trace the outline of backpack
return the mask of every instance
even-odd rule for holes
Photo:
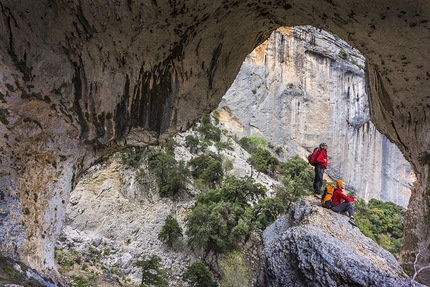
[[[334,192],[334,187],[329,185],[330,186],[326,186],[322,195],[321,204],[322,206],[327,208],[331,208],[332,204],[332,199]]]
[[[316,159],[320,153],[321,151],[317,146],[312,153],[308,155],[308,161],[312,166],[316,166],[320,164],[320,163],[317,162]]]

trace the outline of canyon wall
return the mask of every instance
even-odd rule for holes
[[[342,179],[347,182],[347,189],[367,200],[374,198],[395,203],[406,207],[409,201],[411,187],[415,179],[411,166],[404,158],[400,150],[383,135],[378,132],[370,119],[368,98],[365,89],[364,57],[358,51],[333,34],[311,27],[280,28],[272,34],[269,39],[247,56],[237,77],[218,107],[222,121],[240,136],[262,136],[268,143],[285,148],[282,157],[288,157],[298,154],[304,158],[321,142],[328,143],[329,167],[326,172],[334,180]]]
[[[71,191],[84,171],[103,158],[126,146],[162,144],[171,136],[187,129],[199,118],[217,107],[222,97],[234,81],[245,57],[277,28],[284,26],[310,25],[335,33],[360,50],[366,58],[366,88],[371,118],[378,130],[397,145],[414,170],[417,180],[412,187],[405,223],[406,228],[402,263],[411,270],[415,252],[422,251],[418,266],[428,265],[430,239],[428,217],[430,206],[429,166],[430,120],[430,55],[426,53],[429,45],[430,9],[427,0],[407,1],[322,1],[318,0],[290,1],[225,0],[221,3],[197,0],[190,4],[186,1],[137,1],[21,0],[5,0],[0,2],[0,98],[0,189],[2,230],[0,234],[1,252],[21,259],[37,270],[56,275],[53,257],[53,245],[60,232]],[[430,277],[429,269],[422,272],[424,279]]]

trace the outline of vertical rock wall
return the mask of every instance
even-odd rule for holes
[[[359,52],[336,36],[312,27],[297,27],[292,29],[288,28],[280,28],[264,43],[253,51],[246,59],[234,83],[224,97],[219,106],[223,121],[241,136],[253,135],[262,137],[276,146],[281,146],[287,149],[281,156],[288,157],[297,153],[305,158],[310,151],[321,142],[328,142],[330,162],[327,174],[336,180],[343,179],[347,182],[348,188],[367,200],[374,198],[393,202],[406,207],[410,196],[410,190],[414,177],[411,166],[404,158],[399,149],[384,136],[378,132],[370,120],[368,99],[365,91],[364,58]]]

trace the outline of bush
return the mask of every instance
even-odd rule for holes
[[[181,191],[188,191],[186,186],[188,182],[189,171],[185,166],[184,162],[177,162],[173,156],[162,151],[156,151],[150,155],[148,159],[149,167],[153,173],[157,176],[157,180],[159,187],[159,193],[161,197],[173,197]]]
[[[212,124],[210,115],[206,115],[204,116],[203,116],[200,122],[200,125],[196,130],[202,134],[206,140],[211,140],[215,142],[219,142],[221,137],[221,129],[213,125]]]
[[[360,229],[363,233],[398,258],[400,253],[400,249],[403,238],[403,219],[406,209],[391,202],[384,202],[376,199],[372,199],[367,203],[362,199],[357,199],[354,201],[355,217]]]
[[[260,148],[257,148],[248,160],[251,165],[259,172],[262,172],[266,174],[273,173],[275,169],[279,164],[279,160],[273,156],[271,154],[268,150]]]
[[[203,263],[199,262],[196,262],[189,266],[188,266],[186,271],[183,276],[184,281],[188,281],[188,286],[197,287],[214,287],[218,286],[217,283],[212,280],[212,277],[210,272]]]
[[[247,177],[240,179],[230,176],[225,179],[221,189],[212,190],[204,194],[200,194],[186,219],[188,242],[189,247],[194,250],[198,250],[203,249],[207,254],[211,251],[217,254],[228,251],[235,250],[238,242],[243,239],[251,233],[254,220],[252,214],[251,203],[265,196],[266,190],[262,185],[254,182],[252,178]]]
[[[281,181],[283,185],[278,189],[277,193],[277,197],[283,202],[286,211],[290,211],[289,210],[293,203],[297,201],[300,197],[309,193],[313,190],[313,184],[314,176],[313,171],[309,164],[298,156],[296,155],[284,163],[280,163],[281,172],[282,176]]]
[[[242,254],[236,251],[233,251],[226,254],[223,259],[219,263],[222,274],[222,278],[220,282],[222,287],[245,287],[250,286],[249,281],[249,272],[247,267],[244,262]]]
[[[195,179],[199,179],[203,182],[207,184],[212,186],[223,178],[224,174],[222,166],[222,158],[212,153],[210,154],[203,154],[190,160],[188,164],[191,169],[191,174]]]
[[[191,153],[196,153],[198,152],[199,144],[200,142],[198,138],[191,135],[187,135],[185,138],[185,146],[189,148]]]
[[[142,273],[141,286],[146,286],[148,285],[153,286],[164,287],[168,287],[168,283],[166,279],[166,271],[162,267],[160,263],[161,259],[158,255],[151,255],[150,259],[146,260],[141,260],[134,263],[133,262],[133,266],[137,267],[141,267]]]
[[[128,148],[119,152],[119,156],[122,164],[127,165],[131,167],[137,167],[141,158],[145,151],[145,148]]]
[[[284,206],[280,198],[267,198],[260,200],[257,204],[253,206],[252,210],[253,214],[253,228],[258,234],[262,234],[262,233],[269,225],[273,223],[284,210]]]
[[[250,137],[244,137],[239,140],[239,145],[249,153],[252,154],[258,148],[262,148],[263,150],[266,146],[266,143],[264,139],[260,137],[252,136],[248,136]]]
[[[169,138],[166,143],[166,152],[171,155],[174,156],[174,151],[176,146],[178,146],[178,143],[173,139],[175,138]]]
[[[165,224],[163,226],[161,231],[158,236],[158,239],[163,242],[169,244],[167,245],[172,246],[172,243],[178,238],[182,236],[182,229],[179,225],[176,219],[169,215],[168,215],[165,220]]]

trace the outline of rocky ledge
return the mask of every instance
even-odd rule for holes
[[[369,238],[362,234],[359,229],[350,224],[346,216],[318,206],[319,200],[313,197],[304,197],[297,202],[290,213],[280,218],[263,233],[263,250],[259,277],[257,286],[356,286],[424,286],[409,278],[392,255]]]

